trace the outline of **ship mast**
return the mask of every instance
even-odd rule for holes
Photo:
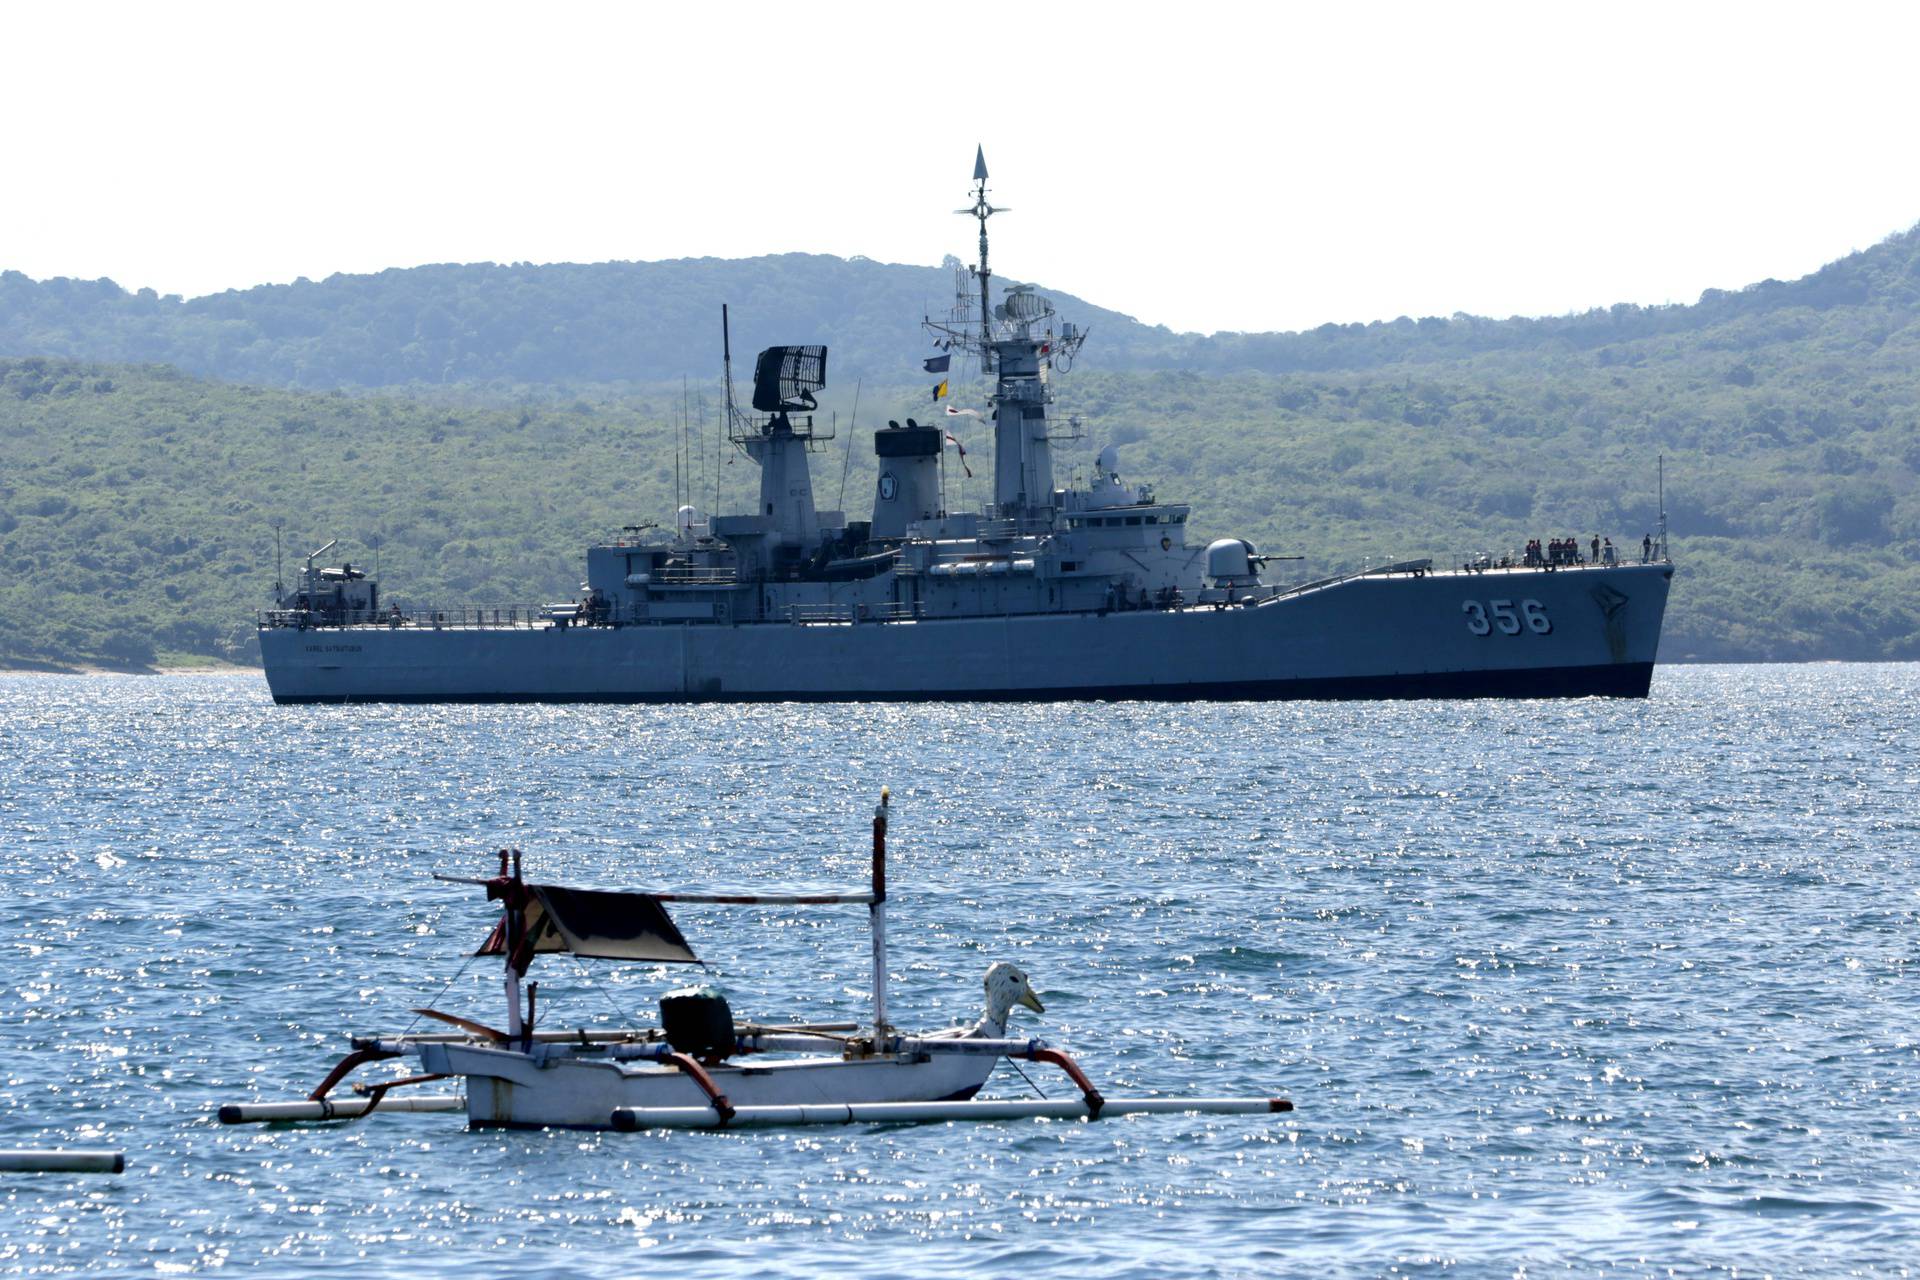
[[[975,200],[973,206],[955,212],[963,216],[974,216],[979,222],[979,262],[976,272],[979,285],[980,301],[981,340],[983,351],[990,354],[993,337],[991,327],[989,251],[987,221],[993,214],[1010,210],[994,207],[986,200],[988,171],[984,161],[984,144],[977,144],[976,163],[973,176],[976,183]]]
[[[979,227],[979,261],[968,269],[978,286],[978,317],[972,292],[956,279],[955,305],[948,318],[922,320],[944,349],[957,349],[980,356],[982,371],[996,380],[988,397],[994,434],[994,499],[988,513],[1022,531],[1042,531],[1052,527],[1054,490],[1050,430],[1045,409],[1053,397],[1047,381],[1052,370],[1067,368],[1086,335],[1070,323],[1053,332],[1053,305],[1029,285],[1011,285],[999,307],[992,303],[987,221],[992,215],[1011,211],[989,202],[983,147],[977,147],[972,205],[954,212],[976,219]]]

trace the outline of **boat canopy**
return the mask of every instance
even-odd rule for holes
[[[527,884],[531,899],[524,912],[534,954],[567,952],[581,957],[668,963],[701,963],[656,897],[642,893],[590,890],[551,885]],[[484,956],[506,954],[505,916],[476,954]]]

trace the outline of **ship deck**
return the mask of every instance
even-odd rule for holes
[[[483,631],[635,626],[840,626],[899,624],[972,618],[984,615],[931,613],[914,606],[857,605],[850,602],[792,604],[768,617],[750,619],[617,617],[589,620],[565,614],[566,605],[465,606],[454,608],[387,608],[371,619],[327,620],[302,611],[268,610],[256,615],[259,629]],[[1056,609],[986,616],[1060,617],[1118,612],[1214,612],[1227,607],[1256,607],[1317,593],[1364,579],[1415,577],[1480,579],[1606,571],[1645,566],[1671,566],[1671,561],[1634,559],[1615,562],[1533,565],[1497,562],[1438,567],[1426,560],[1396,562],[1284,586],[1252,590],[1229,601],[1150,600],[1101,609]]]

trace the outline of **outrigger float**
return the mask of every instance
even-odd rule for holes
[[[414,1010],[454,1031],[361,1037],[304,1101],[225,1104],[218,1113],[224,1123],[350,1120],[380,1112],[466,1110],[470,1127],[618,1130],[1044,1118],[1092,1120],[1125,1114],[1268,1114],[1293,1110],[1284,1098],[1106,1098],[1071,1056],[1037,1038],[1012,1037],[1006,1024],[1015,1006],[1044,1011],[1023,972],[1003,961],[988,968],[985,1013],[976,1025],[921,1035],[900,1035],[887,1020],[886,837],[890,800],[885,789],[874,815],[870,889],[857,892],[770,894],[608,892],[527,882],[519,851],[501,850],[499,875],[487,880],[436,877],[484,887],[488,900],[502,903],[502,916],[477,954],[504,958],[507,1026],[502,1030],[434,1009]],[[548,953],[652,963],[700,963],[662,905],[669,902],[753,906],[867,905],[872,937],[872,1014],[870,1028],[851,1023],[772,1025],[735,1021],[724,997],[710,988],[685,989],[662,997],[660,1028],[541,1030],[537,1024],[538,984],[524,981],[534,955]],[[975,1096],[1001,1058],[1056,1066],[1071,1079],[1078,1098],[982,1100]],[[332,1091],[360,1066],[385,1060],[411,1060],[420,1070],[401,1078],[353,1086],[354,1097],[335,1098]],[[394,1093],[452,1079],[465,1082],[465,1095]]]

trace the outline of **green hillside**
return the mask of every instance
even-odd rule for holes
[[[457,385],[498,389],[527,384],[640,384],[711,375],[719,366],[719,306],[731,302],[738,352],[780,342],[826,342],[837,379],[908,380],[928,346],[919,319],[946,309],[954,289],[953,270],[789,253],[752,259],[547,265],[441,265],[252,288],[188,300],[123,289],[111,281],[31,280],[17,272],[0,272],[0,356],[38,355],[118,362],[162,362],[205,376],[262,385],[311,388]],[[1794,282],[1768,281],[1735,291],[1710,290],[1693,306],[1620,306],[1561,317],[1498,320],[1462,315],[1321,327],[1300,333],[1175,335],[1054,291],[1062,316],[1094,331],[1081,365],[1086,370],[1184,369],[1281,373],[1355,371],[1498,356],[1553,357],[1663,339],[1709,351],[1736,351],[1793,338],[1843,338],[1831,359],[1868,351],[1911,322],[1920,306],[1920,233],[1909,231]],[[1831,334],[1825,320],[1844,317]]]
[[[924,314],[947,312],[956,287],[952,268],[902,266],[816,255],[789,254],[751,259],[572,265],[443,265],[261,287],[189,300],[124,290],[111,281],[31,280],[17,272],[0,272],[0,356],[42,355],[124,362],[159,362],[225,380],[302,388],[469,385],[648,383],[714,375],[722,362],[721,305],[730,303],[735,351],[745,356],[776,343],[827,342],[836,381],[860,375],[904,379],[931,348],[919,322]],[[1108,364],[1150,364],[1172,336],[1066,295],[1054,295],[1070,318],[1098,329]]]
[[[1920,326],[1888,300],[1772,308],[1688,331],[1309,374],[1084,371],[1062,381],[1062,411],[1084,415],[1089,435],[1062,466],[1120,440],[1125,474],[1196,505],[1194,536],[1233,533],[1307,560],[1290,571],[1307,577],[1376,557],[1430,554],[1447,561],[1543,535],[1604,533],[1635,542],[1652,525],[1654,456],[1666,451],[1679,574],[1663,654],[1671,659],[1920,658],[1920,497]],[[140,666],[179,655],[252,660],[251,619],[273,582],[273,521],[285,520],[289,555],[338,535],[357,564],[379,560],[389,597],[416,604],[524,605],[566,595],[579,581],[582,545],[623,525],[668,517],[673,501],[681,386],[540,392],[525,405],[480,406],[462,389],[399,397],[269,390],[194,379],[168,368],[32,358],[0,361],[0,666]],[[886,417],[918,412],[926,389],[904,381],[892,392],[865,386],[845,505],[863,515],[874,475],[865,433]],[[822,505],[835,505],[843,456],[838,442],[815,460]],[[735,501],[756,479],[743,460],[716,470]],[[710,425],[689,469],[713,482]],[[980,427],[968,424],[976,471],[989,453]],[[851,388],[832,387],[844,424]]]

